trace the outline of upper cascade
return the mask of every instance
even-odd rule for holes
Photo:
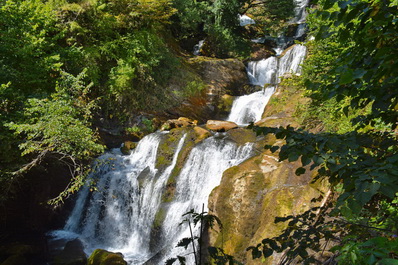
[[[277,85],[281,81],[281,77],[287,74],[294,74],[299,75],[301,72],[301,65],[306,55],[306,47],[303,45],[295,45],[292,47],[287,49],[285,53],[282,57],[271,57],[258,61],[252,61],[248,63],[247,70],[248,77],[251,84],[263,87],[267,87],[263,91],[259,91],[248,95],[238,97],[234,100],[230,115],[227,119],[240,125],[244,125],[261,120],[264,109],[270,98],[274,92]]]

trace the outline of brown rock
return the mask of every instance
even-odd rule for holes
[[[244,92],[240,90],[244,85],[248,83],[248,79],[245,66],[241,60],[235,59],[216,59],[205,57],[200,56],[194,58],[190,61],[193,67],[197,69],[204,81],[208,86],[207,94],[216,97],[220,97],[227,93],[236,96],[242,95]]]
[[[307,170],[305,174],[296,177],[295,171],[300,165],[300,163],[279,162],[278,156],[267,150],[261,154],[225,171],[219,186],[213,190],[209,198],[209,208],[210,212],[220,218],[223,224],[223,235],[211,231],[210,244],[217,247],[223,247],[224,251],[243,263],[252,265],[257,264],[276,264],[280,257],[278,253],[265,260],[251,258],[251,252],[246,251],[246,247],[258,245],[263,238],[271,238],[280,234],[285,227],[285,223],[274,224],[275,217],[283,217],[289,215],[296,215],[302,213],[310,208],[319,204],[310,201],[327,192],[328,188],[327,183],[320,182],[312,183],[315,172]]]
[[[210,120],[208,120],[206,124],[206,127],[207,129],[219,132],[223,132],[236,128],[238,128],[238,126],[236,123],[228,121]]]
[[[211,133],[207,130],[203,128],[196,126],[194,127],[194,131],[197,136],[196,141],[195,139],[195,143],[197,143],[209,137],[210,135],[211,137]]]

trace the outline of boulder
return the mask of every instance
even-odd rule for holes
[[[206,124],[206,128],[213,131],[222,132],[228,131],[235,128],[238,128],[238,126],[236,123],[228,121],[210,120],[208,120]]]
[[[188,127],[192,127],[197,125],[197,120],[192,120],[188,118],[184,117],[181,117],[177,119],[172,119],[168,120],[162,125],[160,130],[164,131],[165,130],[170,130],[175,128]]]
[[[124,259],[123,255],[120,253],[115,253],[111,252],[101,249],[96,249],[90,256],[88,259],[87,265],[127,265],[127,263]]]
[[[227,94],[221,96],[219,100],[217,105],[218,113],[220,116],[227,117],[231,110],[235,97]]]
[[[75,239],[67,242],[64,248],[61,252],[61,253],[54,257],[53,265],[86,265],[87,259],[87,257],[84,251],[84,247],[82,243],[79,239]]]
[[[129,155],[131,152],[131,150],[135,149],[138,144],[137,142],[127,141],[125,141],[120,149],[123,154],[125,155]]]
[[[236,144],[240,145],[244,145],[247,143],[251,142],[255,142],[257,139],[256,134],[253,130],[249,129],[242,128],[238,128],[238,129],[231,130],[227,132],[228,138],[235,142]]]
[[[203,128],[196,126],[193,128],[195,133],[197,137],[195,141],[195,143],[197,143],[209,137],[210,135],[211,137],[211,133],[207,130]]]

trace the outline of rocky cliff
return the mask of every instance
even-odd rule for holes
[[[287,225],[283,223],[274,224],[275,217],[281,217],[300,214],[312,207],[317,206],[310,200],[328,192],[328,183],[320,181],[311,183],[317,171],[309,171],[297,177],[295,170],[299,167],[299,163],[279,162],[278,154],[262,148],[261,154],[251,158],[239,165],[231,168],[224,172],[221,183],[211,194],[209,200],[209,212],[219,217],[223,224],[223,232],[210,231],[210,244],[223,248],[226,252],[245,264],[277,264],[280,255],[274,255],[266,260],[262,259],[253,260],[250,253],[246,251],[246,247],[258,245],[263,238],[271,238],[280,234]],[[264,113],[265,118],[257,124],[263,126],[298,125],[293,114],[297,104],[305,100],[298,91],[279,88],[273,100]],[[284,142],[277,142],[272,135],[267,135],[261,142],[261,146],[275,144],[280,145]],[[284,98],[288,93],[290,98],[288,104],[284,105],[276,104]]]

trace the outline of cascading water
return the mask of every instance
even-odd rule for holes
[[[275,87],[271,86],[264,89],[266,90],[256,92],[248,95],[241,96],[234,100],[230,115],[227,120],[232,121],[240,125],[247,125],[251,122],[255,122],[260,120],[265,107],[273,93],[274,93]]]
[[[287,51],[282,57],[271,57],[258,61],[253,61],[248,63],[247,71],[250,83],[253,85],[261,86],[263,87],[269,85],[265,89],[251,94],[238,97],[234,100],[230,114],[227,120],[232,121],[240,125],[244,125],[261,120],[264,109],[275,90],[275,86],[280,82],[280,77],[286,74],[301,74],[301,64],[303,61],[306,54],[306,47],[302,45],[295,45]]]
[[[275,90],[275,88],[285,74],[294,74],[299,75],[301,72],[301,66],[306,54],[306,47],[302,45],[294,45],[286,51],[286,47],[292,40],[284,36],[276,37],[277,47],[275,50],[277,56],[273,56],[259,61],[252,61],[248,63],[247,70],[247,74],[251,85],[265,87],[264,91],[259,91],[251,94],[238,97],[234,100],[230,115],[227,119],[240,125],[246,125],[252,122],[256,122],[260,120],[265,107]],[[296,5],[295,12],[295,16],[289,23],[298,25],[293,39],[300,38],[305,32],[305,24],[306,10],[309,0],[295,0]],[[266,38],[261,38],[251,41],[258,43],[263,43]],[[283,54],[281,53],[287,51]]]
[[[122,252],[129,264],[142,264],[157,252],[150,248],[151,230],[156,214],[162,206],[161,199],[162,192],[172,171],[176,165],[178,156],[184,144],[186,135],[181,138],[175,150],[171,164],[160,173],[156,167],[156,156],[159,144],[166,133],[153,133],[142,139],[133,153],[128,156],[123,156],[117,151],[106,154],[99,159],[98,169],[93,177],[96,182],[96,192],[90,192],[88,187],[81,191],[76,203],[75,207],[66,224],[63,231],[54,231],[52,235],[58,237],[71,238],[79,237],[86,247],[86,251],[90,253],[97,248],[102,248],[112,251]],[[223,171],[242,162],[252,155],[252,144],[247,144],[239,147],[221,134],[209,138],[195,146],[190,153],[177,179],[175,199],[169,204],[162,227],[162,239],[158,239],[158,249],[169,248],[172,253],[178,239],[186,235],[187,231],[179,226],[183,214],[191,209],[199,211],[203,203],[207,206],[208,195],[219,184]]]

